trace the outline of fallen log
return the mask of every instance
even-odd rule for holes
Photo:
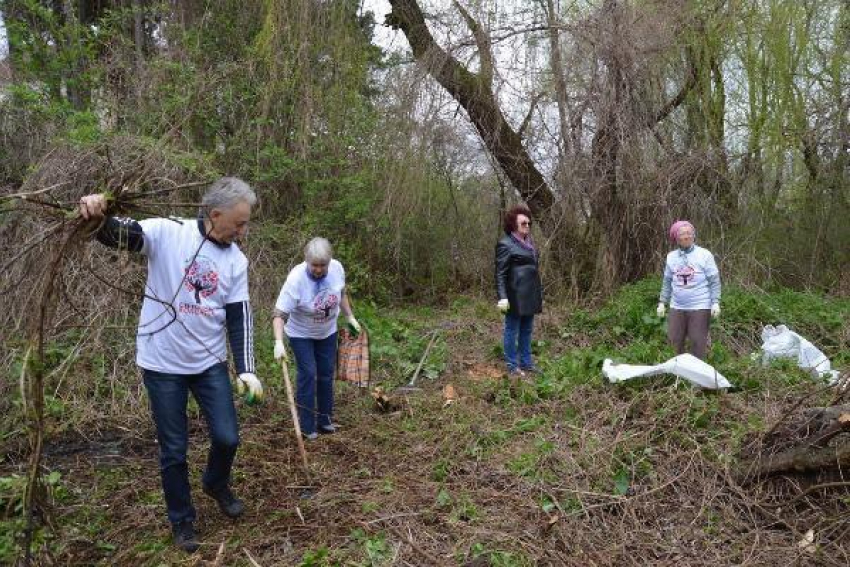
[[[850,468],[850,442],[846,442],[836,447],[814,448],[808,445],[798,447],[771,455],[749,464],[740,471],[739,476],[742,480],[749,481],[781,473],[807,473],[816,472],[831,468],[844,469]]]
[[[808,474],[826,471],[850,471],[850,404],[823,408],[811,408],[803,411],[799,419],[790,422],[783,428],[773,430],[762,443],[757,453],[743,457],[735,476],[739,482],[744,483],[779,474]]]

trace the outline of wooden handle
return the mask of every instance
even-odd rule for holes
[[[284,382],[286,388],[287,396],[293,421],[296,438],[305,473],[309,483],[310,475],[308,461],[303,439],[292,387],[288,371],[288,366],[285,360],[281,360],[282,365]]]

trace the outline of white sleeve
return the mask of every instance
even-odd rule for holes
[[[342,284],[343,289],[345,287],[346,275],[343,265],[339,261],[335,260],[333,260],[338,270],[338,274]]]
[[[248,269],[248,262],[246,257],[240,252],[238,261],[234,263],[232,275],[233,284],[226,300],[226,303],[235,303],[249,300]]]
[[[168,229],[165,225],[169,223],[175,223],[176,221],[160,218],[152,218],[139,221],[144,233],[144,242],[141,252],[150,258],[155,257],[157,252],[167,238]]]
[[[286,313],[292,313],[298,305],[298,282],[291,272],[281,289],[275,305],[276,310]]]

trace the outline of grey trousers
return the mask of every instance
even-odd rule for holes
[[[708,344],[710,309],[694,310],[680,310],[671,308],[668,317],[668,338],[677,355],[684,353],[686,338],[690,343],[690,354],[704,361]]]

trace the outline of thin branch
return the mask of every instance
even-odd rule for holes
[[[479,54],[480,66],[479,76],[481,80],[488,88],[492,88],[494,69],[491,42],[489,35],[482,27],[457,0],[452,1],[461,14],[467,25],[473,33]]]

